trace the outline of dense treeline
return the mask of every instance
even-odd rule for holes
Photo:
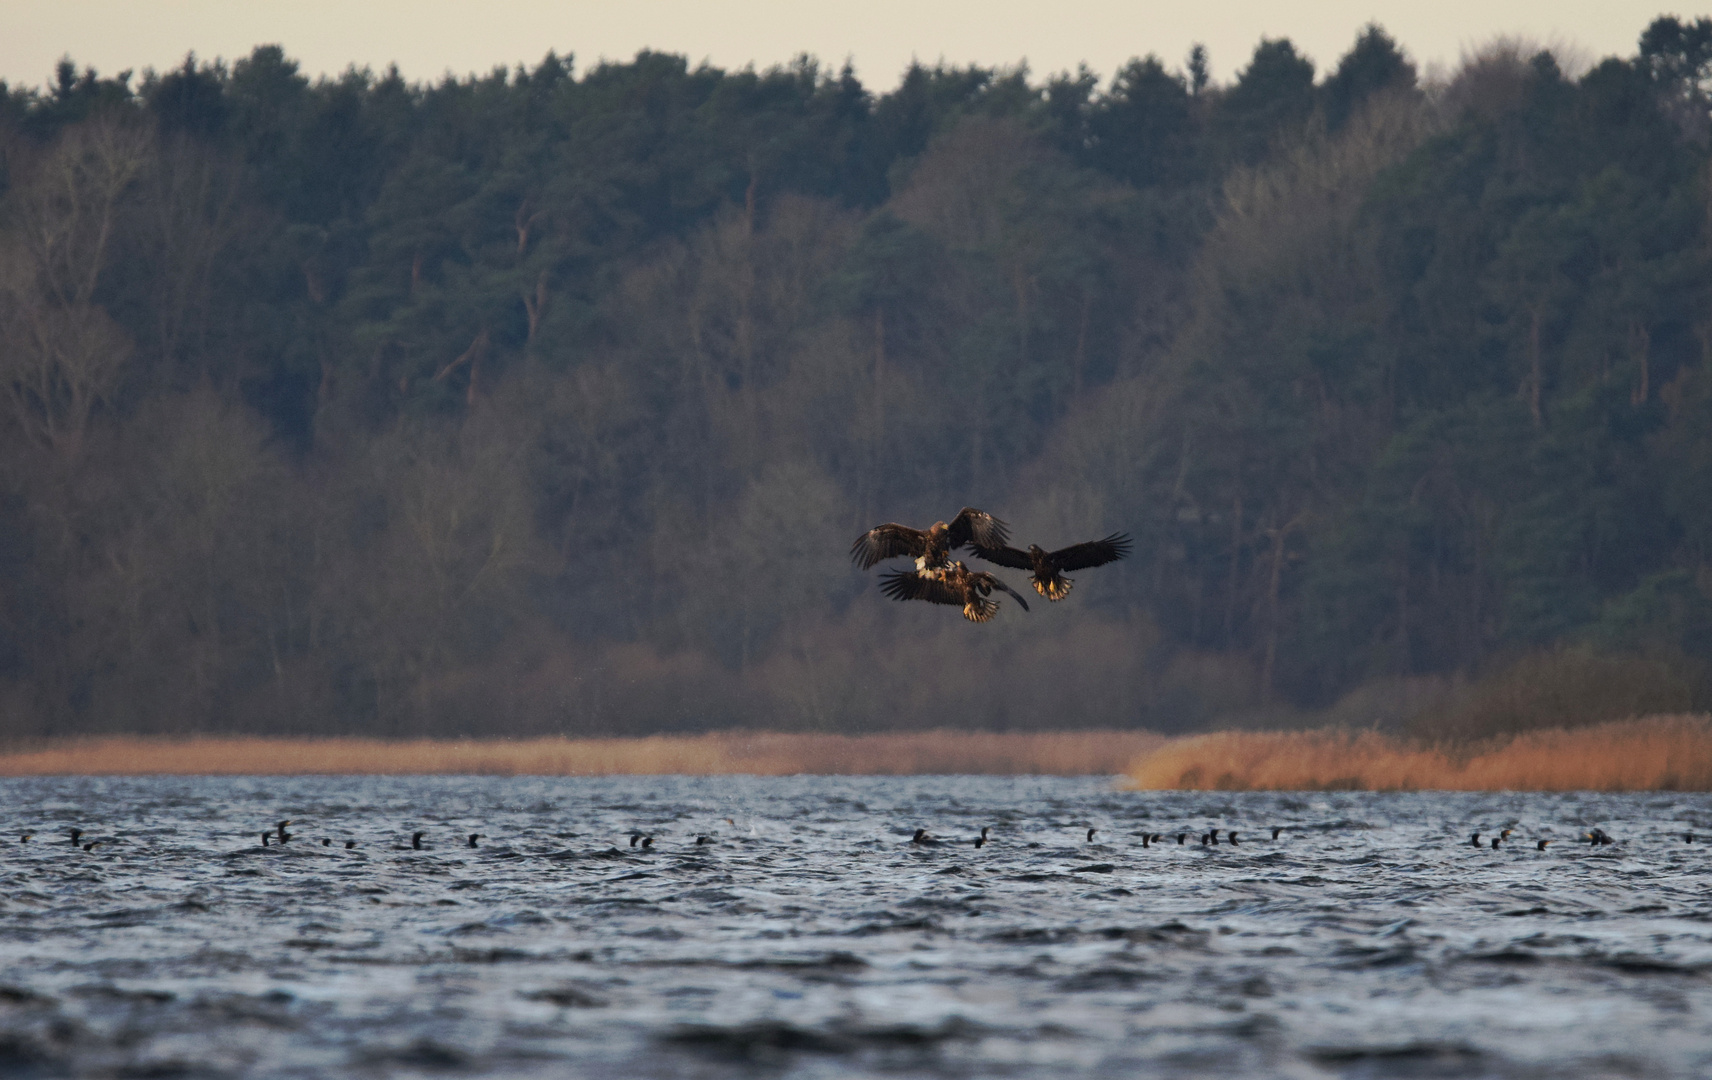
[[[273,46],[239,60],[108,79],[63,62],[52,87],[0,92],[0,707],[11,737],[105,731],[420,734],[644,731],[726,725],[858,729],[909,726],[1191,726],[1326,707],[1357,721],[1437,708],[1470,679],[1502,706],[1545,684],[1587,715],[1703,705],[1712,645],[1712,21],[1657,20],[1634,56],[1567,73],[1550,52],[1499,42],[1433,84],[1374,26],[1323,76],[1286,41],[1263,41],[1231,85],[1212,84],[1199,49],[1180,72],[1147,57],[1103,85],[1086,71],[1030,82],[1025,71],[914,67],[884,95],[805,59],[783,70],[725,72],[654,53],[576,73],[568,59],[427,86],[362,71],[312,83]],[[967,503],[1005,516],[1019,540],[1056,546],[1123,528],[1138,538],[1132,561],[1089,573],[1070,600],[974,628],[946,610],[886,603],[844,557],[851,537],[881,519],[927,523]]]

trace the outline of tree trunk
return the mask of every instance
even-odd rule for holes
[[[1243,500],[1240,492],[1233,497],[1232,526],[1230,550],[1229,576],[1227,586],[1227,600],[1224,621],[1225,648],[1229,649],[1234,646],[1234,620],[1237,597],[1242,536]]]
[[[1542,425],[1541,391],[1543,378],[1540,339],[1541,312],[1537,305],[1530,308],[1530,326],[1528,343],[1529,361],[1529,374],[1526,386],[1526,396],[1533,425],[1537,428]]]

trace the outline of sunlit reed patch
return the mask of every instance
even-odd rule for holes
[[[1126,772],[1138,789],[1283,790],[1712,790],[1712,717],[1680,715],[1642,718],[1578,728],[1535,730],[1503,739],[1459,745],[1426,745],[1374,732],[1327,729],[1293,732],[1222,732],[1173,740],[1136,758]]]

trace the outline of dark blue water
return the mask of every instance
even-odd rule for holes
[[[1107,780],[979,778],[723,778],[68,779],[0,781],[8,814],[0,862],[0,1076],[312,1076],[847,1077],[851,1076],[1694,1077],[1712,1074],[1712,852],[1680,834],[1712,830],[1712,800],[1703,795],[1168,794],[1120,792]],[[1517,841],[1497,851],[1468,847],[1468,833],[1512,827]],[[1213,826],[1242,831],[1240,847],[1202,848],[1198,834]],[[291,844],[261,849],[258,833],[290,817]],[[1597,824],[1620,842],[1596,849],[1574,839]],[[88,854],[63,838],[72,825],[103,842]],[[1165,848],[1141,849],[1141,832],[1174,834]],[[918,826],[945,842],[925,848],[907,842]],[[630,849],[634,829],[656,837],[652,851]],[[979,851],[968,842],[985,824],[994,841]],[[412,831],[426,831],[426,850],[408,849]]]

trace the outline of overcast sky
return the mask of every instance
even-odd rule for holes
[[[1504,34],[1577,47],[1588,58],[1633,54],[1639,33],[1661,11],[1656,0],[1134,0],[861,0],[725,0],[490,0],[485,3],[421,0],[0,0],[0,77],[15,85],[44,85],[62,55],[104,73],[176,66],[191,49],[201,58],[245,56],[256,44],[277,43],[311,75],[395,63],[410,80],[488,71],[497,64],[535,63],[550,49],[574,55],[578,72],[601,58],[628,59],[644,47],[679,53],[723,67],[770,66],[807,51],[834,68],[850,58],[866,85],[890,89],[911,59],[995,65],[1027,61],[1036,77],[1087,63],[1104,77],[1129,57],[1153,52],[1176,67],[1195,41],[1209,46],[1215,79],[1228,80],[1262,36],[1287,36],[1324,70],[1346,51],[1365,22],[1378,20],[1421,64],[1453,65],[1464,51]],[[1686,17],[1703,13],[1681,7],[1673,12]]]

